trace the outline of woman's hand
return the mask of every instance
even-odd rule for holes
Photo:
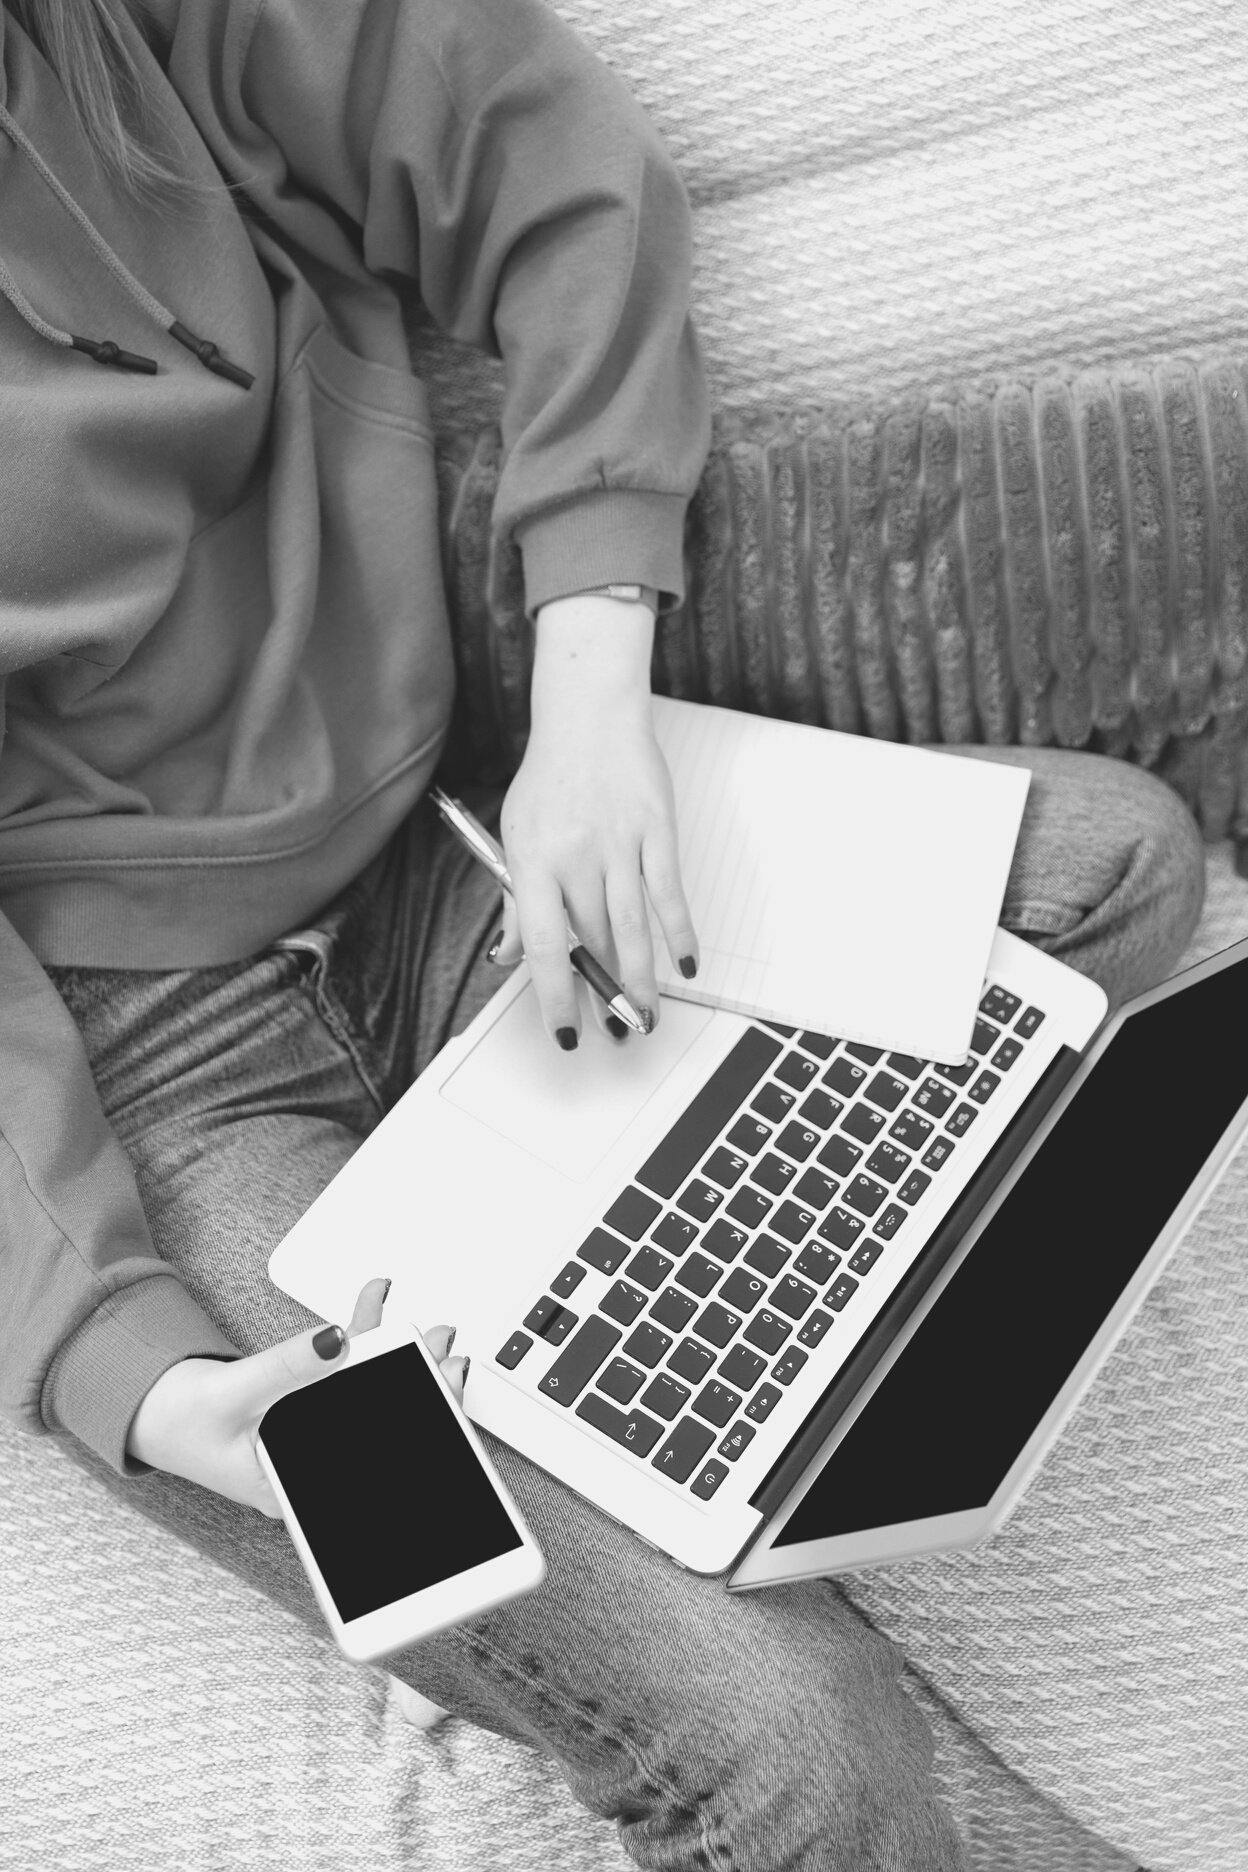
[[[653,732],[649,680],[653,619],[648,607],[585,593],[547,605],[538,613],[530,737],[523,761],[503,804],[501,828],[515,895],[504,902],[502,937],[495,959],[505,966],[527,958],[547,1030],[563,1046],[575,1045],[581,1024],[565,929],[566,921],[621,985],[635,1006],[658,1020],[659,1004],[646,898],[653,906],[673,961],[688,975],[697,969],[697,944],[680,879],[671,778]],[[589,997],[601,1024],[607,1011],[596,995]]]
[[[260,1419],[278,1398],[332,1371],[344,1358],[350,1335],[370,1330],[380,1324],[386,1281],[380,1278],[369,1281],[360,1293],[348,1331],[329,1359],[318,1354],[313,1341],[321,1335],[308,1332],[237,1362],[188,1357],[164,1373],[143,1397],[127,1437],[127,1454],[158,1469],[184,1477],[276,1519],[281,1511],[255,1452]],[[446,1358],[454,1330],[439,1325],[423,1336],[455,1392],[462,1394],[464,1358]]]

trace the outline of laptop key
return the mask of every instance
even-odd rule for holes
[[[929,1076],[912,1096],[914,1104],[936,1119],[940,1119],[954,1102],[956,1095],[952,1089]]]
[[[727,1134],[727,1142],[737,1150],[753,1155],[767,1143],[772,1135],[769,1127],[754,1119],[743,1115]]]
[[[1000,1037],[1000,1029],[981,1017],[977,1017],[975,1021],[970,1045],[971,1051],[981,1056],[989,1051],[994,1044]]]
[[[771,1151],[755,1162],[751,1172],[751,1182],[766,1190],[773,1195],[780,1195],[786,1190],[796,1173],[796,1166]]]
[[[852,1173],[863,1154],[861,1147],[839,1133],[828,1140],[818,1154],[817,1161],[837,1177],[844,1177]]]
[[[516,1331],[496,1356],[496,1362],[508,1370],[515,1369],[533,1344],[533,1340],[525,1333]]]
[[[713,1290],[724,1272],[722,1266],[696,1251],[687,1258],[676,1277],[679,1284],[698,1297],[705,1297]]]
[[[668,1287],[651,1306],[650,1317],[663,1326],[677,1332],[682,1331],[697,1310],[697,1301],[686,1293],[679,1292],[673,1287]]]
[[[550,1320],[541,1336],[549,1344],[560,1344],[566,1339],[578,1322],[578,1316],[565,1308],[560,1308],[554,1318]]]
[[[798,1113],[807,1123],[823,1131],[829,1130],[844,1108],[843,1102],[820,1089],[812,1090],[798,1107]]]
[[[704,1157],[783,1048],[780,1041],[760,1028],[750,1026],[691,1101],[669,1132],[636,1174],[634,1181],[660,1197],[671,1199]]]
[[[695,1413],[721,1429],[725,1428],[737,1413],[743,1401],[740,1395],[728,1387],[712,1379],[695,1399],[692,1408]]]
[[[1014,1032],[1027,1039],[1033,1036],[1045,1018],[1044,1012],[1033,1006],[1027,1008],[1014,1024]]]
[[[652,1461],[652,1466],[672,1480],[681,1483],[687,1481],[715,1440],[714,1432],[707,1425],[689,1417],[684,1417],[677,1425]]]
[[[703,1465],[690,1483],[691,1493],[704,1500],[710,1500],[729,1472],[725,1465],[715,1460],[710,1460]]]
[[[815,1061],[797,1052],[790,1052],[773,1070],[773,1076],[786,1085],[798,1091],[805,1091],[817,1072],[819,1067]]]
[[[900,1080],[887,1073],[881,1071],[876,1073],[864,1089],[864,1096],[890,1113],[895,1112],[908,1095],[909,1088]]]
[[[702,1247],[721,1261],[728,1262],[733,1261],[749,1239],[747,1233],[732,1225],[723,1217],[719,1217],[703,1232]]]
[[[539,1336],[543,1335],[547,1326],[561,1310],[558,1301],[548,1296],[543,1296],[525,1317],[524,1324],[527,1329]]]
[[[576,1414],[616,1442],[642,1457],[647,1456],[663,1433],[664,1424],[636,1409],[626,1412],[618,1409],[597,1392],[591,1392],[576,1406]]]
[[[713,1301],[707,1306],[694,1324],[693,1331],[720,1349],[727,1346],[742,1324],[742,1316],[732,1312]]]
[[[772,1228],[795,1246],[805,1239],[815,1225],[815,1218],[813,1209],[803,1209],[799,1203],[783,1201],[770,1220]]]
[[[772,1208],[772,1201],[759,1191],[744,1186],[736,1192],[727,1205],[727,1213],[751,1232],[762,1224]]]
[[[635,1328],[620,1349],[623,1354],[635,1359],[652,1370],[659,1364],[672,1345],[672,1337],[644,1321]]]
[[[957,1139],[964,1135],[978,1115],[975,1107],[964,1103],[959,1105],[946,1122],[946,1130]]]
[[[858,1289],[858,1282],[843,1272],[824,1296],[824,1304],[834,1311],[841,1311]]]
[[[585,1269],[574,1262],[569,1262],[554,1279],[551,1283],[551,1293],[563,1297],[568,1297],[575,1289],[583,1278]]]
[[[980,1012],[1007,1026],[1022,1005],[1021,999],[998,985],[994,985],[988,989],[979,1003]]]
[[[770,1415],[775,1406],[782,1398],[783,1392],[773,1384],[762,1384],[745,1407],[745,1415],[757,1422],[764,1422]]]
[[[954,1140],[944,1135],[938,1135],[920,1160],[924,1167],[930,1169],[940,1169],[954,1151]]]
[[[874,1232],[884,1242],[890,1241],[906,1218],[906,1211],[891,1203],[873,1223]]]
[[[702,1175],[724,1189],[733,1188],[747,1169],[746,1159],[720,1145],[702,1165]]]
[[[604,1214],[603,1219],[606,1226],[633,1241],[639,1241],[656,1217],[660,1214],[662,1205],[643,1191],[630,1187],[621,1194]]]
[[[753,1426],[741,1420],[733,1425],[717,1447],[717,1454],[725,1457],[730,1461],[736,1461],[748,1446],[756,1433]]]
[[[620,1358],[615,1358],[596,1381],[597,1388],[620,1404],[630,1404],[641,1386],[645,1381],[645,1373]]]
[[[578,1257],[605,1274],[614,1274],[630,1253],[629,1247],[600,1228],[594,1228],[577,1252]]]
[[[870,1066],[876,1065],[883,1056],[884,1048],[855,1043],[845,1045],[845,1052]]]
[[[886,1122],[884,1115],[863,1103],[856,1103],[841,1121],[841,1130],[865,1143],[872,1143]]]
[[[920,1170],[914,1170],[897,1193],[903,1203],[912,1205],[916,1202],[930,1184],[931,1178]]]
[[[715,1354],[705,1346],[690,1338],[685,1338],[668,1359],[668,1368],[692,1384],[701,1384],[711,1369],[715,1360]]]
[[[830,1213],[818,1227],[817,1234],[839,1249],[847,1249],[853,1246],[858,1236],[863,1232],[865,1225],[862,1219],[837,1206]]]
[[[844,1201],[865,1216],[873,1216],[887,1197],[888,1191],[884,1186],[859,1173],[848,1185],[842,1194]],[[903,1200],[912,1200],[905,1196],[903,1191]]]
[[[889,1135],[907,1148],[913,1150],[922,1145],[930,1135],[934,1127],[931,1120],[910,1109],[905,1109],[889,1128]]]
[[[817,1308],[802,1326],[797,1335],[798,1342],[808,1346],[814,1346],[820,1342],[834,1322],[834,1317]]]
[[[756,1346],[769,1356],[778,1352],[793,1331],[791,1323],[765,1308],[752,1319],[743,1336],[744,1340]]]
[[[840,1186],[838,1182],[813,1168],[807,1168],[793,1187],[793,1195],[817,1211],[826,1208],[836,1194]]]
[[[773,1306],[795,1320],[802,1317],[817,1297],[816,1290],[790,1275],[784,1277],[771,1292],[770,1299]]]
[[[652,1381],[639,1400],[640,1406],[653,1412],[667,1422],[673,1422],[689,1401],[692,1392],[685,1386],[677,1382],[666,1374],[660,1373]]]
[[[695,1177],[676,1199],[677,1207],[698,1221],[708,1220],[722,1201],[722,1190]]]
[[[629,1278],[638,1282],[652,1292],[656,1292],[672,1271],[674,1262],[653,1248],[647,1246],[639,1250],[629,1263],[625,1271]]]
[[[766,1282],[742,1267],[733,1270],[723,1282],[719,1290],[719,1298],[725,1304],[745,1314],[751,1312],[766,1291]]]
[[[968,1097],[982,1105],[987,1101],[1001,1081],[998,1075],[985,1069],[968,1089]]]
[[[945,1079],[957,1086],[965,1086],[976,1069],[979,1063],[973,1056],[961,1065],[936,1063],[935,1070]]]
[[[856,1275],[865,1274],[879,1257],[883,1250],[881,1242],[869,1237],[848,1261],[848,1268]]]
[[[776,1085],[772,1082],[767,1082],[751,1101],[751,1110],[774,1123],[781,1123],[795,1102],[795,1094]]]
[[[1017,1039],[1006,1038],[991,1056],[991,1064],[1002,1071],[1009,1070],[1023,1051],[1023,1043]]]
[[[615,1283],[600,1302],[600,1311],[624,1325],[630,1325],[646,1307],[648,1297],[646,1293],[621,1280]]]
[[[813,1054],[820,1059],[829,1059],[839,1042],[836,1037],[819,1034],[812,1031],[802,1031],[797,1042],[804,1050]]]
[[[688,1218],[669,1211],[652,1231],[652,1239],[657,1246],[679,1258],[697,1238],[698,1232],[697,1226]]]
[[[855,1096],[867,1077],[867,1070],[842,1054],[832,1062],[823,1075],[823,1082],[835,1091],[851,1097]]]
[[[775,1140],[776,1150],[799,1163],[804,1163],[820,1140],[819,1133],[793,1120],[786,1124]]]
[[[900,1150],[887,1140],[882,1140],[867,1160],[865,1169],[889,1183],[897,1181],[909,1167],[912,1160],[909,1154]]]
[[[789,1385],[806,1364],[808,1355],[793,1345],[784,1353],[782,1357],[772,1369],[772,1376],[782,1385]]]
[[[745,1263],[754,1268],[768,1278],[774,1278],[783,1268],[791,1255],[791,1249],[778,1242],[767,1233],[757,1237],[744,1257]]]
[[[766,1359],[750,1351],[742,1343],[736,1343],[725,1355],[718,1367],[718,1375],[727,1384],[740,1389],[743,1393],[750,1391],[766,1369]]]
[[[803,1276],[818,1286],[824,1285],[833,1276],[841,1257],[818,1241],[810,1241],[804,1248],[793,1265],[794,1273]]]
[[[917,1058],[899,1053],[889,1053],[887,1064],[895,1071],[903,1076],[911,1079],[915,1078],[924,1070],[925,1062]]]
[[[617,1327],[596,1316],[591,1316],[569,1340],[545,1376],[539,1381],[538,1390],[563,1405],[570,1405],[618,1345],[622,1335]]]

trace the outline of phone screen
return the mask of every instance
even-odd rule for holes
[[[340,1618],[346,1623],[518,1548],[523,1544],[455,1415],[414,1343],[399,1347],[287,1395],[270,1408],[260,1425],[263,1442],[319,1567]]]

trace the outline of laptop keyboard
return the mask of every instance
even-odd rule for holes
[[[982,998],[967,1063],[954,1067],[774,1024],[750,1025],[496,1356],[509,1372],[559,1349],[534,1388],[699,1498],[709,1501],[763,1424],[784,1407],[787,1391],[901,1232],[919,1235],[923,1198],[1039,1029],[1045,1013],[1000,986],[989,986]],[[590,1268],[612,1281],[593,1309],[577,1306],[577,1291]],[[840,1359],[825,1355],[829,1378]]]

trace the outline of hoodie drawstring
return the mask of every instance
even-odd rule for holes
[[[161,304],[128,270],[4,106],[0,104],[0,128],[28,160],[67,213],[73,219],[106,269],[149,318],[195,355],[206,369],[246,389],[252,386],[254,375],[225,358],[213,341],[197,337]],[[0,261],[0,291],[33,331],[48,341],[84,352],[101,363],[154,375],[158,369],[156,361],[125,350],[110,340],[99,341],[65,332],[39,315],[23,294],[6,266]]]

